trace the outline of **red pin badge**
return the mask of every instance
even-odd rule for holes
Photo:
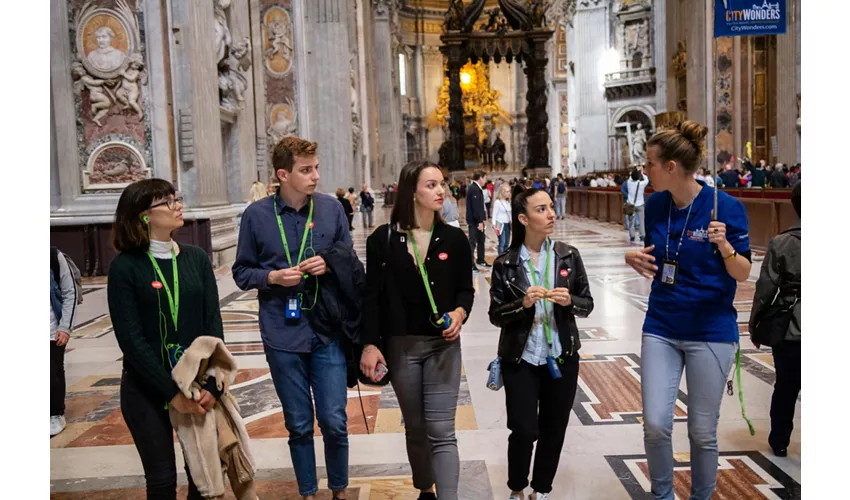
[[[312,229],[314,228],[315,224],[316,223],[311,221],[309,228]]]
[[[447,260],[448,256],[448,254],[444,252],[438,254],[438,258],[443,261]]]
[[[568,275],[568,271],[566,269],[562,269],[560,272],[560,275],[563,277],[567,277]]]
[[[152,283],[152,287],[155,289],[161,289],[163,286],[161,282],[159,281],[153,281]]]

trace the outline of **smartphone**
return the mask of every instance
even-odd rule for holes
[[[376,367],[375,374],[375,382],[379,382],[385,377],[388,372],[388,368],[383,364],[382,363],[378,363]]]

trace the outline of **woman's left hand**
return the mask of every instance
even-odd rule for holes
[[[558,287],[560,288],[554,288],[549,290],[546,295],[546,298],[550,301],[561,306],[565,307],[571,304],[571,297],[568,288]]]
[[[711,221],[708,227],[709,242],[717,244],[719,246],[723,245],[727,242],[726,235],[726,227],[725,223],[718,221]]]
[[[443,331],[443,336],[446,341],[454,341],[459,336],[463,323],[463,313],[461,308],[458,308],[448,313],[451,319],[451,323],[448,329]]]

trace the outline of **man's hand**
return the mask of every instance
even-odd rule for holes
[[[482,222],[481,221],[478,225],[478,230],[483,232],[484,230],[484,223]]]
[[[65,346],[68,342],[70,338],[70,337],[69,333],[61,331],[57,331],[56,334],[55,344],[60,347]]]
[[[327,271],[327,264],[321,256],[314,256],[304,261],[300,264],[298,269],[303,273],[309,274],[315,276],[319,276],[325,274]]]
[[[303,278],[303,272],[298,268],[289,268],[285,269],[282,269],[270,272],[268,279],[269,284],[279,285],[286,287],[292,287],[298,285]]]

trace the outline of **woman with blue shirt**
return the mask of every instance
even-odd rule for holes
[[[531,483],[535,500],[549,500],[560,456],[578,379],[580,342],[575,317],[587,317],[594,306],[584,265],[577,249],[562,242],[550,240],[549,236],[554,232],[555,216],[554,204],[547,192],[533,188],[515,195],[512,206],[513,235],[509,249],[496,259],[493,266],[489,316],[492,324],[501,328],[498,353],[502,360],[502,372],[506,395],[508,427],[511,431],[508,444],[508,486],[512,492],[509,500],[522,500],[528,480],[534,444],[537,440],[533,477]]]
[[[687,367],[688,424],[691,452],[692,500],[710,499],[715,489],[718,455],[716,432],[724,386],[737,349],[738,337],[737,314],[733,304],[737,283],[747,280],[751,266],[747,214],[741,202],[723,192],[717,192],[718,221],[712,218],[714,190],[693,177],[705,153],[706,126],[687,120],[677,128],[659,132],[647,142],[647,172],[656,192],[646,203],[646,248],[626,253],[626,262],[644,277],[653,280],[643,329],[641,374],[645,442],[653,499],[674,499],[672,432],[674,407],[683,370]]]

